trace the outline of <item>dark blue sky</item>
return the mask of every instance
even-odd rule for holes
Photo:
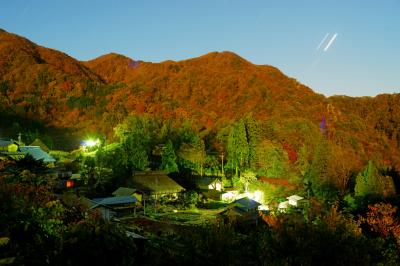
[[[156,62],[167,60],[183,60],[213,51],[232,51],[256,64],[268,64],[278,67],[286,74],[309,86],[315,91],[326,95],[341,94],[354,96],[371,95],[387,92],[400,92],[400,0],[344,0],[328,1],[306,0],[255,1],[229,0],[180,0],[107,1],[101,0],[71,0],[67,1],[53,0],[14,0],[0,3],[0,27],[8,31],[24,36],[41,45],[62,51],[80,60],[88,60],[109,52],[117,52],[135,59]],[[328,32],[330,33],[320,49],[315,49]],[[336,32],[337,36],[327,50],[323,51]]]

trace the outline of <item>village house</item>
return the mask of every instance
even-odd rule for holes
[[[202,201],[206,201],[209,199],[217,200],[221,200],[222,190],[223,186],[221,180],[217,178],[205,177],[199,178],[197,177],[192,179],[192,182],[194,186],[198,191],[201,196]]]
[[[28,154],[34,158],[36,160],[41,160],[46,164],[50,164],[55,162],[56,160],[50,155],[46,152],[42,150],[39,146],[20,146],[19,148],[20,152],[25,153],[23,154]]]
[[[19,147],[18,143],[12,140],[8,140],[0,139],[0,160],[5,159],[10,159],[10,158],[18,160],[24,157],[24,154],[20,153],[19,151]]]
[[[292,195],[286,198],[288,200],[288,204],[294,206],[298,207],[300,203],[304,198],[300,196],[296,195]]]
[[[222,185],[222,181],[217,178],[196,178],[195,181],[196,187],[202,190],[213,190],[222,191],[223,186]]]
[[[184,191],[185,189],[163,172],[157,171],[147,171],[145,172],[136,172],[134,176],[130,179],[128,181],[127,187],[131,187],[143,193],[143,196],[147,199],[154,199],[156,200],[162,197],[167,198],[172,200],[177,198],[179,193]]]
[[[298,207],[299,207],[304,200],[304,198],[300,196],[296,195],[292,195],[288,197],[287,196],[287,201],[281,202],[279,204],[278,209],[281,211],[285,211],[289,206]]]
[[[11,140],[4,140],[0,139],[0,152],[17,152],[18,150],[18,144],[15,142]]]
[[[258,207],[261,206],[261,203],[247,197],[245,197],[236,200],[228,205],[226,209],[218,214],[223,218],[224,221],[228,221],[230,222],[235,221],[239,221],[251,223],[256,223],[259,215],[258,211]]]

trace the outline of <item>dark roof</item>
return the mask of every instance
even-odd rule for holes
[[[259,208],[257,207],[261,205],[263,205],[258,202],[254,200],[247,197],[246,197],[236,200],[229,205],[231,206],[235,206],[246,211]]]
[[[13,141],[0,139],[0,146],[6,147],[10,145],[11,144],[17,144]]]
[[[136,189],[124,187],[120,187],[111,194],[114,196],[130,196],[137,191]]]
[[[217,178],[197,178],[199,179],[195,179],[195,184],[200,188],[208,188],[209,185],[219,181]]]
[[[164,173],[162,172],[148,171],[150,172],[138,172],[133,176],[131,180],[132,182],[132,186],[139,190],[152,194],[167,194],[180,192],[186,190]]]
[[[148,238],[145,237],[140,235],[133,232],[127,231],[126,232],[126,236],[136,239],[142,239],[144,240]]]
[[[135,197],[131,196],[122,196],[120,197],[116,197],[98,198],[92,199],[93,202],[97,203],[96,207],[98,205],[110,206],[113,205],[126,204],[133,203],[137,202],[137,199]],[[93,207],[95,207],[94,205]]]
[[[246,211],[236,206],[231,206],[224,210],[219,213],[221,215],[234,215],[241,216],[246,213]]]
[[[26,153],[30,155],[36,160],[43,160],[43,162],[48,163],[55,162],[56,160],[50,155],[44,151],[38,146],[20,146],[19,148],[21,152],[22,152]]]

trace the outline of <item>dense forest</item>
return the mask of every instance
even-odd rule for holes
[[[213,52],[190,60],[153,63],[135,60],[113,53],[83,63],[61,52],[37,45],[22,37],[0,30],[0,138],[15,138],[21,133],[23,142],[29,143],[39,137],[53,150],[71,151],[77,149],[82,139],[88,136],[102,140],[95,155],[85,157],[79,155],[66,159],[62,155],[52,154],[73,169],[81,171],[89,188],[85,196],[92,197],[107,195],[137,171],[152,169],[179,175],[181,179],[197,176],[225,176],[223,181],[234,186],[241,185],[262,187],[270,201],[287,196],[288,191],[293,190],[311,200],[304,212],[270,218],[256,230],[235,224],[207,225],[195,229],[191,234],[169,235],[152,243],[139,252],[139,244],[126,237],[121,228],[112,226],[87,211],[75,196],[54,194],[42,164],[29,161],[0,161],[0,198],[5,215],[0,222],[6,225],[0,234],[6,233],[26,242],[18,241],[4,248],[9,256],[18,256],[18,250],[38,264],[42,262],[71,265],[77,263],[69,253],[86,254],[101,265],[108,263],[105,255],[121,259],[116,264],[128,265],[134,261],[150,261],[154,264],[186,264],[191,262],[185,254],[195,254],[194,263],[199,265],[207,263],[232,264],[316,265],[328,255],[333,259],[320,265],[369,264],[395,265],[398,258],[400,227],[396,208],[400,186],[400,94],[387,94],[370,97],[322,96],[271,66],[253,64],[231,52]],[[287,185],[284,191],[268,188],[255,176],[276,180]],[[106,245],[110,246],[106,254],[98,253]],[[13,220],[24,221],[12,225]]]
[[[343,96],[325,97],[313,91],[295,80],[286,76],[274,67],[265,65],[255,65],[230,52],[215,52],[196,58],[178,62],[168,61],[160,63],[151,63],[133,60],[118,54],[109,54],[87,62],[80,62],[63,53],[39,46],[26,39],[2,30],[0,34],[0,98],[2,113],[10,114],[41,121],[44,125],[60,128],[75,128],[82,134],[92,132],[100,132],[111,139],[114,137],[113,128],[124,121],[128,115],[148,114],[159,119],[171,119],[177,123],[189,121],[196,131],[208,136],[216,135],[234,122],[248,115],[261,122],[277,129],[288,128],[287,132],[307,124],[318,127],[322,124],[331,142],[354,150],[363,161],[378,154],[382,159],[382,165],[399,167],[398,149],[400,138],[398,134],[400,115],[400,98],[398,94],[354,98]],[[279,142],[288,142],[299,153],[300,145],[294,136],[280,136],[275,136]]]

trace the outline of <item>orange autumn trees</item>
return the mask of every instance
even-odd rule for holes
[[[329,142],[344,151],[344,156],[354,156],[358,169],[370,159],[385,167],[395,167],[400,171],[399,133],[400,98],[398,94],[356,98],[337,96],[327,98],[314,92],[294,79],[286,76],[274,66],[256,65],[231,52],[213,52],[188,60],[153,63],[134,60],[118,54],[110,54],[85,62],[81,62],[61,52],[37,45],[24,38],[1,30],[0,38],[0,112],[11,113],[18,116],[42,121],[45,125],[60,128],[71,127],[81,134],[98,131],[113,140],[113,129],[129,115],[148,115],[162,119],[171,119],[180,124],[189,120],[204,137],[210,138],[246,116],[256,121],[263,139],[271,141],[289,157],[290,165],[294,165],[304,172],[311,160],[321,137],[318,126],[325,115]],[[256,145],[253,141],[249,147],[250,160],[240,163],[247,167],[256,162],[255,153]],[[341,164],[342,172],[336,176],[348,176],[346,166]],[[343,177],[338,185],[343,192],[347,182]]]
[[[371,230],[383,238],[393,237],[396,241],[400,248],[400,221],[396,215],[397,211],[397,207],[393,206],[389,203],[378,203],[373,205],[369,205],[368,208],[369,210],[366,217],[360,220],[365,223],[369,226]]]

